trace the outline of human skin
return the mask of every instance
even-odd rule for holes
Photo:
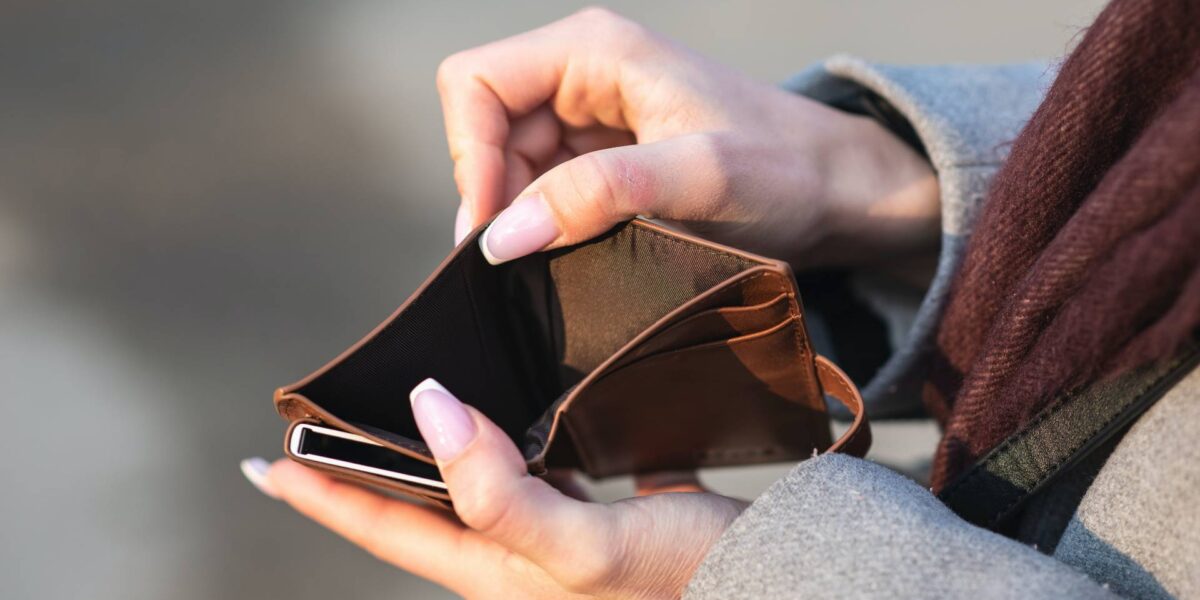
[[[485,256],[494,263],[588,239],[635,215],[665,220],[720,242],[790,261],[795,266],[868,264],[917,255],[936,247],[938,231],[937,181],[926,161],[873,121],[847,114],[755,81],[697,55],[609,11],[591,8],[542,28],[451,56],[437,74],[460,197],[455,239],[500,213],[481,239]],[[746,503],[705,491],[691,473],[668,473],[637,477],[638,497],[610,504],[590,503],[564,472],[544,479],[530,476],[514,443],[488,419],[433,382],[413,390],[413,412],[455,501],[453,513],[386,497],[286,461],[247,460],[242,467],[253,484],[382,559],[470,598],[677,598],[707,551]]]

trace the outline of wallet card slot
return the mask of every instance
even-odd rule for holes
[[[565,389],[529,429],[522,448],[527,459],[537,462],[543,460],[560,467],[575,467],[580,464],[571,442],[568,430],[559,426],[560,420],[555,414],[573,398],[576,389],[590,385],[590,381],[646,355],[643,346],[661,332],[698,313],[713,309],[767,305],[785,295],[786,303],[791,304],[787,274],[767,266],[758,266],[738,272],[697,295],[688,299],[655,322],[645,327],[631,339],[624,342],[625,347],[609,358],[605,363],[591,372],[585,380],[575,382]],[[779,318],[761,328],[766,330],[784,317]],[[542,454],[542,448],[557,448],[547,454]],[[555,438],[565,438],[553,444],[549,443]],[[571,449],[561,448],[565,444],[571,444]]]
[[[688,316],[663,329],[632,350],[614,365],[616,367],[668,351],[696,346],[706,343],[735,339],[772,329],[789,316],[791,294],[781,292],[773,299],[750,306],[732,306],[712,308]]]
[[[639,356],[630,360],[623,360],[613,363],[600,378],[609,376],[640,363],[649,362],[676,354],[684,354],[694,351],[702,352],[709,349],[733,348],[751,342],[756,339],[773,335],[784,329],[789,329],[795,320],[792,316],[785,316],[782,321],[778,321],[773,325],[755,332],[718,340],[703,342],[692,345],[668,348],[656,353]]]
[[[571,439],[569,427],[557,415],[565,407],[568,411],[576,390],[588,388],[594,380],[647,355],[645,345],[659,333],[701,312],[722,308],[766,306],[784,294],[787,312],[794,308],[798,316],[799,309],[792,294],[787,273],[771,266],[761,265],[738,272],[685,302],[643,329],[620,350],[582,380],[564,391],[529,430],[523,448],[525,456],[539,469],[543,465],[576,468],[582,463]],[[761,328],[769,329],[783,319],[784,315]],[[562,448],[563,444],[571,444],[571,449]],[[541,449],[550,449],[544,454]]]
[[[625,473],[775,461],[803,457],[832,443],[823,398],[817,383],[811,355],[802,345],[800,317],[790,316],[768,330],[723,341],[707,343],[657,354],[631,363],[597,378],[574,399],[566,416],[586,471],[596,477]]]

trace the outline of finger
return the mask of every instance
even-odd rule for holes
[[[436,458],[454,503],[455,511],[466,525],[542,567],[556,578],[563,575],[573,578],[603,571],[612,546],[613,517],[607,506],[581,502],[567,497],[543,480],[530,476],[524,460],[509,437],[478,411],[461,403],[434,380],[428,379],[414,389],[411,395],[414,415],[422,435]]]
[[[448,512],[410,504],[378,495],[357,486],[338,482],[330,477],[289,461],[279,461],[267,471],[268,486],[297,510],[381,559],[468,597],[550,597],[557,586],[545,571],[524,559],[512,556],[508,550],[466,528]]]
[[[514,120],[511,125],[506,150],[532,166],[540,165],[549,161],[559,147],[563,133],[562,126],[549,106],[543,105],[529,114]]]
[[[651,37],[643,28],[604,9],[588,9],[544,27],[449,57],[438,69],[438,83],[451,156],[455,163],[456,181],[477,225],[502,208],[504,179],[503,152],[510,120],[524,115],[552,99],[558,118],[574,127],[585,128],[599,123],[614,129],[629,129],[627,107],[621,96],[621,66],[631,53],[650,44]],[[592,60],[596,52],[604,52],[604,60]]]
[[[504,184],[505,192],[494,209],[499,211],[513,197],[552,164],[556,151],[560,148],[561,126],[548,106],[544,105],[528,115],[517,119],[511,124],[506,149],[503,156]],[[468,198],[464,194],[455,219],[454,242],[458,244],[469,234],[476,224],[494,216],[494,211],[476,215]],[[471,170],[479,167],[469,161],[460,161],[456,169]]]
[[[635,140],[630,132],[615,130],[604,127],[592,127],[565,131],[549,105],[543,105],[526,116],[518,118],[511,123],[504,157],[504,192],[496,209],[501,209],[536,178],[550,169],[580,154],[610,147],[632,144]],[[482,221],[492,217],[494,213],[482,214],[477,219],[465,196],[456,214],[454,239],[456,246],[473,229],[477,220]]]
[[[330,529],[379,558],[422,577],[447,584],[461,574],[483,566],[469,561],[474,554],[461,552],[460,542],[464,527],[444,511],[389,498],[355,485],[344,483],[288,460],[279,460],[272,465],[267,474],[272,490],[299,512]]]
[[[696,134],[645,144],[607,149],[579,156],[550,170],[535,181],[493,222],[480,238],[481,249],[490,263],[497,264],[541,250],[573,244],[595,237],[620,222],[639,216],[680,220],[721,219],[719,199],[727,192],[730,166],[723,161],[719,137],[708,134]]]
[[[638,496],[672,492],[704,492],[709,491],[703,485],[694,471],[671,471],[667,472],[658,472],[635,475],[635,488]]]
[[[562,136],[561,125],[548,105],[543,105],[529,114],[516,120],[512,123],[505,154],[506,166],[505,192],[502,201],[506,203],[532,182],[534,178],[542,172],[560,147]]]
[[[438,69],[438,83],[450,154],[455,163],[455,179],[464,202],[469,208],[472,226],[484,221],[504,206],[503,192],[505,176],[504,151],[509,134],[509,118],[522,116],[550,99],[557,90],[567,53],[550,46],[552,41],[543,29],[530,32],[451,56]]]

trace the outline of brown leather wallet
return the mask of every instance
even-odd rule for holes
[[[493,266],[484,260],[474,231],[391,317],[343,354],[299,382],[277,390],[274,401],[280,416],[291,422],[284,448],[290,458],[345,478],[445,504],[450,498],[444,489],[387,475],[389,468],[371,472],[314,459],[298,445],[314,425],[344,432],[366,444],[339,450],[353,459],[361,449],[400,471],[425,469],[425,480],[437,479],[433,460],[414,423],[407,393],[429,376],[492,419],[516,442],[534,476],[552,468],[578,468],[592,477],[803,459],[820,450],[864,455],[871,436],[857,389],[836,365],[812,352],[789,265],[706,241],[642,220],[633,220],[587,242]],[[824,394],[846,405],[855,416],[852,425],[836,442],[832,441]]]

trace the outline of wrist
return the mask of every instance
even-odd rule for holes
[[[826,120],[828,131],[822,154],[823,169],[818,178],[820,182],[819,209],[821,233],[813,247],[806,251],[806,264],[843,266],[895,260],[899,257],[919,256],[937,249],[940,239],[940,203],[937,177],[927,159],[875,120],[826,109],[837,116]]]

